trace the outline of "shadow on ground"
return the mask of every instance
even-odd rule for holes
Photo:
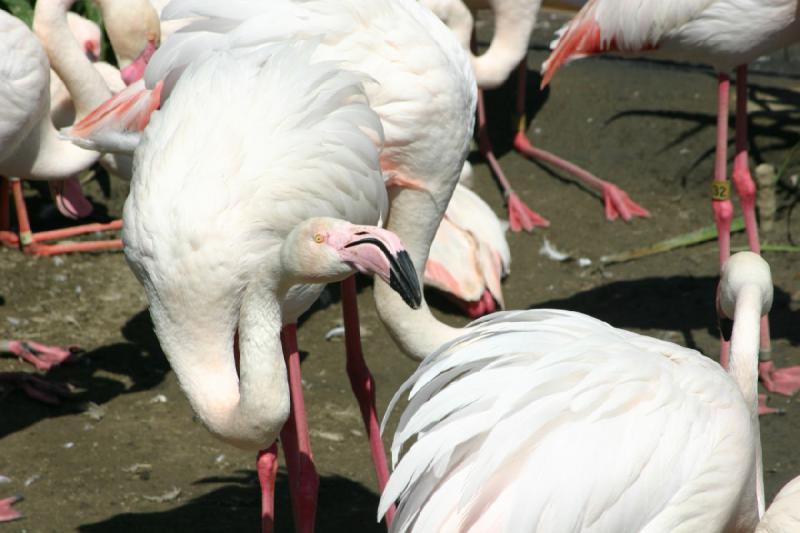
[[[607,322],[616,327],[627,329],[634,328],[641,330],[674,330],[678,326],[683,339],[679,344],[697,349],[691,330],[706,329],[712,337],[717,337],[715,301],[714,297],[718,281],[717,277],[674,276],[647,278],[614,282],[564,298],[533,304],[528,308],[554,308],[582,312]],[[800,331],[796,326],[800,316],[789,308],[790,295],[779,287],[775,287],[773,308],[770,317],[772,338],[785,338],[793,345],[800,345]]]
[[[217,489],[192,499],[184,504],[165,511],[129,513],[122,513],[103,521],[80,526],[78,530],[83,533],[118,532],[218,532],[250,532],[258,530],[260,522],[260,497],[256,474],[252,471],[239,471],[237,476],[211,477],[196,481],[194,485],[225,484]],[[357,531],[366,533],[386,531],[384,527],[374,521],[379,498],[376,494],[360,484],[339,476],[328,476],[320,478],[320,491],[316,531],[323,532]],[[285,471],[279,471],[276,484],[276,533],[288,533],[294,531],[287,478]]]
[[[44,377],[55,382],[68,383],[78,389],[75,394],[58,406],[46,405],[30,399],[20,391],[15,391],[4,399],[3,416],[0,420],[0,437],[13,433],[44,419],[74,414],[83,411],[89,402],[101,405],[121,395],[153,388],[162,382],[170,367],[156,339],[148,312],[144,310],[134,315],[122,328],[122,333],[127,342],[109,344],[82,354],[75,363],[66,363],[47,372]]]

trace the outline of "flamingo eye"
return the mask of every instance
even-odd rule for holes
[[[316,233],[314,236],[314,241],[319,244],[323,243],[324,241],[325,240],[323,235],[319,233]]]

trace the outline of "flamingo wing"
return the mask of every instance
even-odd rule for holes
[[[382,496],[379,513],[383,513],[391,502],[400,500],[392,531],[563,531],[567,532],[660,531],[700,531],[715,523],[731,524],[741,485],[724,478],[755,475],[755,459],[742,465],[742,449],[754,449],[747,407],[735,385],[718,365],[691,349],[617,329],[583,314],[554,310],[497,313],[473,323],[465,334],[428,357],[394,397],[389,411],[407,391],[410,401],[399,421],[391,447],[395,470]]]
[[[790,533],[796,531],[800,531],[800,477],[796,477],[784,486],[776,496],[759,523],[754,533]]]

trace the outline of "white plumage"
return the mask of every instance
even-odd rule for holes
[[[401,418],[393,440],[392,457],[395,465],[403,447],[417,439],[398,464],[382,497],[380,512],[396,499],[400,501],[392,531],[568,531],[605,532],[634,531],[712,531],[711,523],[732,523],[739,503],[749,497],[755,500],[755,486],[746,494],[740,489],[755,473],[755,456],[742,463],[739,451],[753,446],[748,409],[738,388],[718,365],[696,351],[615,328],[591,317],[570,311],[534,310],[498,313],[469,325],[464,335],[430,356],[396,394],[390,408],[409,390],[409,404]],[[681,504],[689,499],[699,503],[685,512]]]

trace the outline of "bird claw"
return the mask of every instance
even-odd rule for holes
[[[21,519],[23,516],[20,512],[12,508],[12,505],[23,499],[22,496],[16,496],[8,497],[4,499],[0,499],[0,523]]]
[[[631,200],[627,193],[614,184],[606,183],[602,185],[602,191],[605,207],[605,213],[608,221],[613,221],[620,217],[625,221],[630,221],[634,216],[645,217],[650,217],[650,212]]]
[[[780,408],[775,408],[767,406],[766,401],[766,395],[762,394],[758,394],[758,416],[773,414],[781,415],[785,414],[785,410]]]
[[[534,227],[547,227],[550,225],[549,221],[530,209],[515,192],[510,192],[507,197],[507,204],[509,216],[509,227],[514,232],[518,232],[524,229],[529,232],[533,231]]]
[[[51,346],[31,341],[8,341],[7,346],[7,351],[26,361],[34,366],[37,370],[46,371],[53,367],[67,361],[74,361],[76,357],[82,350],[76,346],[69,346],[65,347],[55,346]]]
[[[771,360],[759,363],[759,376],[766,389],[770,392],[781,394],[787,396],[792,396],[800,390],[800,367],[776,368]]]
[[[62,399],[66,399],[72,396],[74,389],[69,385],[61,383],[55,383],[37,375],[23,372],[10,372],[6,373],[0,373],[0,383],[4,382],[21,389],[29,397],[40,402],[52,405],[59,405]]]

